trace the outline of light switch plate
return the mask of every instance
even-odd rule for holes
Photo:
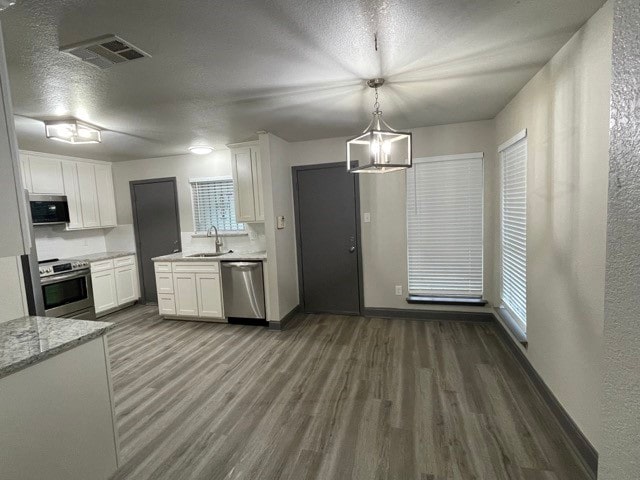
[[[285,227],[285,217],[283,216],[278,216],[277,219],[277,229],[284,229]]]
[[[371,216],[369,212],[367,212],[363,214],[363,219],[364,223],[370,223],[371,219]]]
[[[396,285],[395,288],[395,294],[399,296],[403,295],[402,294],[402,285]]]

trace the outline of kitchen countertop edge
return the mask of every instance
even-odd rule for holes
[[[197,254],[201,252],[180,252],[172,254],[155,257],[151,259],[154,262],[174,262],[178,261],[191,262],[207,262],[230,261],[263,261],[267,260],[266,252],[259,252],[249,253],[235,252],[213,257],[190,257],[189,255]]]
[[[116,251],[114,252],[105,252],[76,256],[64,259],[62,260],[69,261],[83,261],[96,262],[114,259],[124,257],[137,255],[135,252],[127,251]]]
[[[0,379],[5,377],[69,350],[102,336],[115,327],[115,323],[84,320],[72,320],[76,322],[90,322],[95,324],[95,328],[90,331],[86,331],[76,336],[72,336],[67,340],[43,351],[39,351],[35,353],[27,353],[20,355],[14,360],[10,358],[7,360],[0,355]],[[61,320],[57,318],[28,316],[1,323],[0,324],[0,337],[4,330],[10,329],[15,324],[21,321],[31,320],[45,320],[55,322]]]

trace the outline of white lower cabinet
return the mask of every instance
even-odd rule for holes
[[[138,300],[137,283],[137,269],[134,264],[129,266],[119,267],[114,270],[118,305],[120,305]]]
[[[198,318],[209,321],[224,321],[223,301],[218,262],[175,262],[171,264],[165,262],[156,262],[155,266],[159,313],[162,315],[179,317]],[[168,272],[170,264],[172,273]]]
[[[135,256],[128,256],[109,260],[94,262],[91,265],[91,272],[95,311],[97,315],[114,310],[118,307],[133,303],[139,299],[139,284]]]
[[[176,315],[194,316],[198,316],[198,302],[196,288],[196,274],[192,273],[181,273],[177,274],[174,274],[174,288],[176,304]]]
[[[220,285],[220,278],[218,274],[196,274],[196,290],[198,301],[198,311],[200,317],[219,318],[223,317],[222,310],[222,299]]]
[[[169,315],[173,316],[176,315],[176,311],[175,298],[173,294],[158,294],[158,299],[159,313],[162,315]]]
[[[95,309],[96,314],[98,314],[113,309],[118,305],[117,300],[115,277],[113,269],[102,271],[91,274]]]

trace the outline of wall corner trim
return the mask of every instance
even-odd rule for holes
[[[269,330],[276,331],[281,331],[286,329],[290,327],[292,322],[295,317],[301,310],[301,306],[300,304],[296,306],[289,312],[279,321],[269,321]]]
[[[495,328],[500,338],[522,368],[543,402],[549,407],[568,443],[574,451],[575,457],[581,461],[586,472],[593,480],[597,479],[598,463],[598,452],[586,437],[535,369],[525,354],[507,330],[506,326],[494,314]]]

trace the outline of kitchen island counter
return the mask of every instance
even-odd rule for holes
[[[70,319],[33,316],[28,316],[5,322],[0,324],[0,378],[70,349],[103,335],[115,325],[111,323]]]

